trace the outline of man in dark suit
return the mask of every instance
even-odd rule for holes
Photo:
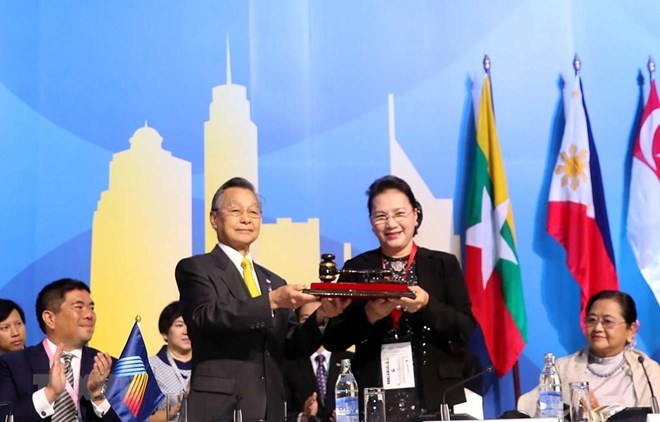
[[[180,304],[193,346],[193,365],[188,402],[188,417],[196,422],[227,421],[232,419],[235,406],[240,402],[244,421],[262,420],[281,421],[285,419],[285,396],[281,368],[285,357],[308,356],[320,346],[322,335],[319,326],[325,324],[326,319],[343,311],[343,301],[323,300],[320,309],[304,324],[298,324],[293,309],[317,299],[313,296],[302,293],[304,285],[289,285],[280,277],[252,261],[250,246],[258,237],[261,221],[261,204],[251,183],[243,178],[233,178],[222,185],[214,195],[210,217],[211,224],[217,234],[219,244],[209,253],[184,259],[177,266],[175,275],[180,293]]]
[[[12,402],[15,421],[76,421],[76,416],[83,421],[120,421],[104,395],[104,386],[110,373],[112,361],[109,355],[86,346],[94,332],[96,317],[89,287],[81,281],[70,279],[61,279],[49,284],[42,289],[37,298],[36,311],[39,324],[46,337],[42,343],[0,356],[0,401]]]
[[[287,420],[296,421],[301,416],[301,422],[308,422],[304,419],[314,416],[322,422],[334,420],[333,413],[335,406],[335,387],[343,359],[352,359],[353,353],[347,351],[331,352],[320,346],[312,355],[293,360],[286,361],[284,369],[285,384],[287,396],[287,407],[288,415]],[[313,302],[302,306],[297,310],[300,324],[304,323],[314,312],[319,306],[318,302]],[[326,377],[325,388],[325,396],[320,390],[318,374],[320,364],[324,365]],[[320,360],[318,356],[324,356]]]

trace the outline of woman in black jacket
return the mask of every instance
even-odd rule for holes
[[[387,420],[395,422],[409,420],[421,414],[438,412],[445,389],[476,371],[474,358],[467,349],[466,344],[472,333],[475,323],[467,290],[458,261],[454,255],[417,246],[413,240],[422,220],[422,209],[408,184],[396,176],[385,176],[373,182],[368,191],[368,207],[372,229],[380,244],[379,248],[364,253],[346,262],[343,269],[365,270],[370,269],[390,269],[394,279],[407,283],[415,298],[356,300],[340,315],[330,320],[324,334],[324,346],[330,351],[339,351],[355,345],[355,355],[352,361],[352,369],[361,392],[364,388],[389,385],[386,394]],[[466,401],[462,389],[453,389],[447,395],[447,403],[452,404]],[[360,393],[360,411],[364,407]]]

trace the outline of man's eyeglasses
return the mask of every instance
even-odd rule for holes
[[[596,327],[600,323],[606,329],[612,329],[621,324],[625,324],[625,321],[617,321],[613,319],[609,318],[605,318],[601,319],[594,316],[589,316],[584,321],[586,326],[590,328]]]
[[[371,216],[371,221],[373,225],[377,226],[384,225],[391,217],[395,222],[400,222],[404,220],[409,217],[413,210],[406,211],[400,210],[402,211],[398,211],[391,215],[384,213],[377,213]]]
[[[250,219],[260,219],[262,214],[260,209],[255,208],[251,208],[245,209],[237,207],[233,207],[221,208],[226,215],[236,218],[240,218],[245,212]]]

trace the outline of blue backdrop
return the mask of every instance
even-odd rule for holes
[[[164,137],[163,147],[193,164],[193,252],[203,251],[203,139],[212,87],[226,81],[226,37],[230,37],[233,81],[247,87],[253,120],[259,129],[259,189],[265,200],[265,221],[284,215],[302,220],[313,216],[322,218],[322,249],[350,240],[356,253],[375,245],[365,218],[364,190],[373,179],[389,172],[387,93],[396,94],[397,139],[436,197],[454,199],[455,232],[462,235],[466,145],[474,133],[473,94],[481,87],[483,53],[491,55],[497,126],[513,205],[529,324],[529,342],[520,361],[523,391],[535,385],[544,352],[564,355],[584,345],[578,322],[579,292],[565,265],[563,251],[545,232],[546,204],[550,175],[563,129],[563,81],[571,81],[573,54],[582,57],[585,95],[600,160],[621,288],[636,297],[641,323],[640,348],[660,359],[660,309],[637,269],[625,236],[629,147],[649,85],[645,67],[649,54],[660,54],[659,3],[649,0],[630,2],[606,0],[540,2],[531,0],[487,1],[298,1],[122,1],[0,2],[0,199],[0,296],[17,299],[32,315],[34,296],[43,284],[65,275],[89,280],[91,225],[100,192],[108,188],[108,165],[113,153],[126,149],[129,136],[146,121]],[[487,417],[514,406],[510,376],[488,382]],[[29,343],[40,339],[34,316],[29,316]]]

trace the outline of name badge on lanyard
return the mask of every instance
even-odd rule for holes
[[[407,388],[415,388],[415,383],[412,350],[410,342],[403,342],[399,343],[383,344],[381,350],[381,366],[383,385],[384,390]]]

